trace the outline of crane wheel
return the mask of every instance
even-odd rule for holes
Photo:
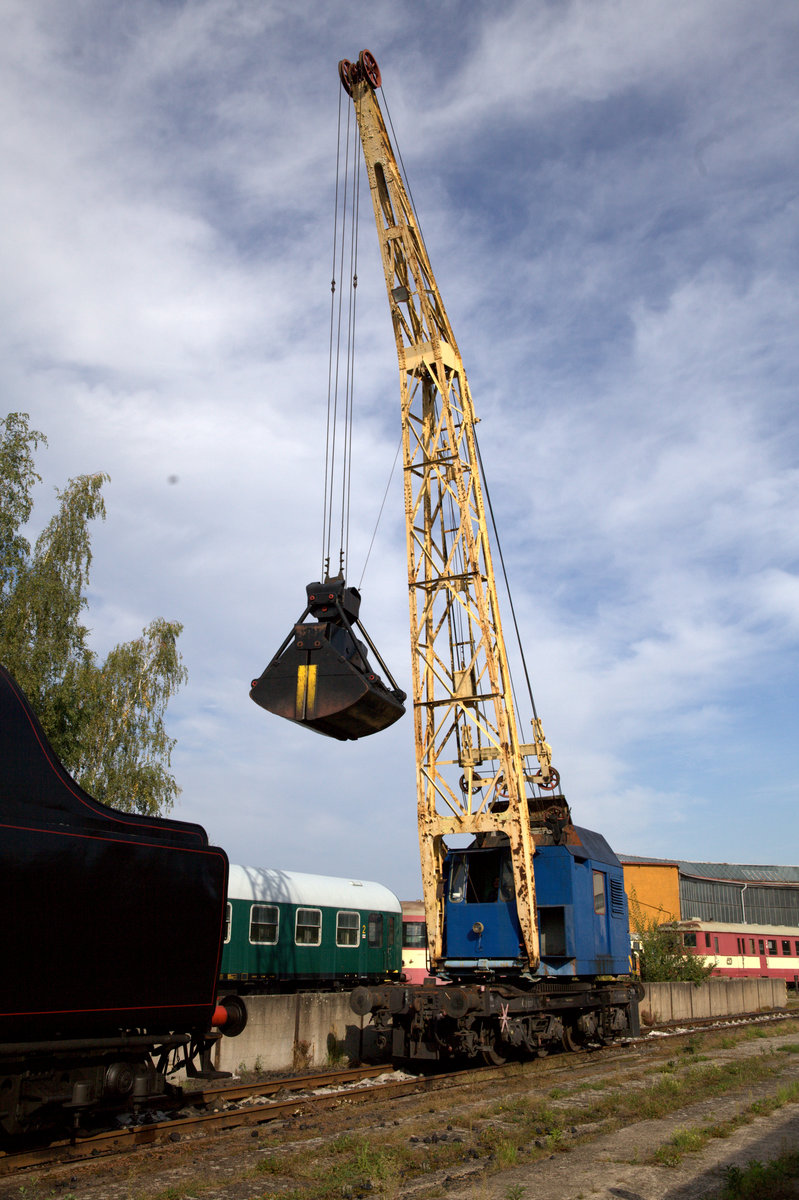
[[[549,781],[545,783],[540,772],[536,772],[535,781],[538,787],[545,791],[553,791],[560,785],[560,778],[559,773],[556,769],[552,768],[550,772]]]

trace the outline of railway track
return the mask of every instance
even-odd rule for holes
[[[35,1168],[90,1160],[189,1138],[202,1137],[221,1130],[261,1124],[348,1103],[467,1087],[477,1081],[501,1080],[508,1072],[542,1071],[548,1084],[602,1068],[609,1072],[652,1053],[664,1037],[685,1037],[698,1030],[757,1024],[792,1018],[793,1013],[777,1012],[729,1019],[702,1019],[670,1027],[655,1027],[645,1035],[621,1044],[593,1048],[586,1052],[553,1056],[543,1059],[410,1076],[383,1064],[242,1084],[218,1085],[184,1093],[181,1109],[174,1115],[164,1113],[136,1125],[55,1141],[44,1147],[0,1153],[0,1177]]]

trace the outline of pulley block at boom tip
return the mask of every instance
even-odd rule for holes
[[[341,83],[348,95],[352,95],[353,86],[360,79],[365,79],[373,89],[379,88],[382,83],[380,70],[376,60],[369,50],[364,49],[360,52],[357,64],[345,59],[339,61],[339,76]]]
[[[252,681],[250,697],[268,711],[338,740],[355,740],[389,727],[404,714],[406,694],[398,687],[359,620],[361,596],[357,588],[347,588],[342,576],[308,584],[306,608],[260,677]],[[389,680],[389,686],[373,671],[367,656],[367,646],[354,634],[357,627]]]

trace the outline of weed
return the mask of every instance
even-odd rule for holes
[[[799,1152],[794,1151],[783,1155],[766,1166],[758,1160],[751,1160],[745,1167],[731,1166],[727,1168],[722,1200],[785,1200],[796,1195],[794,1182],[799,1176]]]
[[[674,1167],[678,1166],[681,1160],[682,1156],[676,1148],[669,1144],[657,1148],[653,1156],[653,1161],[662,1166],[669,1167]]]
[[[503,1139],[498,1144],[496,1148],[496,1159],[498,1166],[502,1169],[506,1169],[516,1165],[518,1157],[518,1149],[515,1143],[507,1139]]]
[[[326,1044],[327,1056],[327,1065],[332,1068],[340,1067],[346,1059],[345,1045],[344,1041],[339,1041],[336,1037],[335,1031],[331,1030],[328,1035]]]
[[[280,1174],[280,1166],[278,1160],[275,1155],[269,1154],[260,1159],[256,1167],[256,1172],[264,1174]]]
[[[682,1129],[675,1132],[671,1140],[676,1149],[683,1153],[697,1151],[703,1147],[707,1140],[707,1136],[703,1131],[687,1129]]]
[[[513,1184],[507,1188],[504,1194],[504,1200],[524,1200],[526,1194],[526,1190],[521,1184]]]

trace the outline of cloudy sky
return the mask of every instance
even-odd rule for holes
[[[339,744],[271,717],[249,701],[248,689],[299,615],[320,562],[339,59],[373,51],[434,268],[465,361],[538,709],[577,822],[602,830],[619,852],[690,859],[797,864],[799,527],[798,9],[794,0],[501,0],[491,8],[461,0],[300,4],[277,0],[74,0],[1,0],[0,367],[4,411],[25,410],[50,443],[40,454],[36,527],[52,513],[54,488],[80,472],[108,471],[106,524],[96,528],[89,622],[99,655],[158,616],[180,620],[189,682],[169,709],[181,816],[201,821],[234,861],[382,880],[405,899],[420,894],[411,718],[359,743]],[[365,201],[361,242],[349,582],[358,584],[399,439],[398,372],[371,215]],[[395,476],[363,583],[362,619],[399,681],[410,687],[402,497]]]

